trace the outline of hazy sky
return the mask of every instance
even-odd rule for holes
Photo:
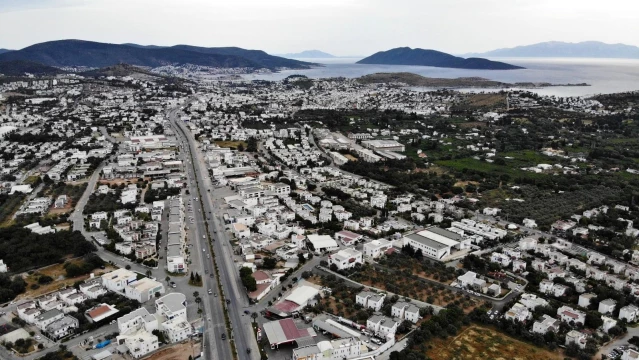
[[[338,55],[368,55],[377,51],[403,46],[433,49],[459,54],[554,40],[574,42],[588,40],[639,45],[639,0],[350,0],[39,0],[0,0],[0,47],[18,49],[39,42],[69,38],[116,43],[129,42],[160,45],[186,44],[204,46],[234,46],[264,50],[270,53],[295,52],[308,49],[318,49]]]

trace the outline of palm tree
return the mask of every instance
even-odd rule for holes
[[[198,305],[198,309],[202,300],[200,297],[196,297],[195,300],[195,301]]]
[[[200,292],[196,291],[193,293],[193,297],[196,298],[198,298],[200,294],[198,293]]]
[[[252,312],[251,315],[252,320],[253,318],[253,322],[255,322],[258,317],[258,313],[256,312]]]
[[[171,279],[168,275],[165,279],[166,282],[169,283]]]

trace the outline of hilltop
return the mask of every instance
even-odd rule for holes
[[[470,54],[475,56],[494,57],[565,57],[588,58],[639,58],[639,47],[622,44],[610,44],[594,41],[590,41],[574,43],[552,41],[511,48],[503,48],[482,53]]]
[[[103,43],[79,40],[60,40],[36,44],[23,49],[0,54],[0,61],[9,61],[20,60],[36,62],[48,66],[63,67],[67,66],[106,67],[122,63],[139,66],[156,67],[160,66],[189,64],[205,66],[229,68],[234,67],[263,68],[275,69],[280,68],[289,68],[304,69],[313,64],[272,56],[258,50],[247,50],[239,48],[207,48],[184,45],[179,45],[171,47],[135,46]]]
[[[498,62],[480,58],[468,58],[466,59],[438,51],[422,49],[412,49],[408,47],[402,47],[376,53],[357,62],[359,64],[409,65],[428,66],[434,67],[488,70],[504,70],[523,69],[521,67],[501,62]]]

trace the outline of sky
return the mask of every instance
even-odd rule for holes
[[[262,50],[275,54],[317,49],[341,56],[366,56],[379,51],[404,46],[438,50],[455,54],[484,51],[548,41],[578,42],[591,40],[639,46],[639,1],[633,0],[455,0],[123,0],[0,0],[0,48],[18,49],[40,42],[64,39],[78,39],[114,43],[131,43],[161,45],[234,46]]]

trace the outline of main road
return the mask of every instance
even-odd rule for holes
[[[205,164],[200,152],[197,148],[195,140],[190,131],[178,118],[178,109],[172,109],[167,113],[182,146],[182,151],[187,157],[187,173],[190,179],[190,195],[192,199],[197,198],[202,207],[196,210],[196,224],[198,233],[203,234],[202,239],[198,236],[196,240],[198,244],[197,251],[201,248],[208,249],[212,248],[219,271],[219,276],[224,297],[205,296],[204,301],[210,302],[214,317],[220,317],[224,320],[223,307],[227,307],[229,319],[231,324],[231,334],[225,334],[234,340],[236,346],[238,358],[251,360],[260,358],[258,345],[253,332],[250,317],[244,314],[250,305],[244,289],[239,278],[238,271],[234,262],[231,246],[223,223],[219,203],[213,204],[211,196],[217,192],[212,184]],[[229,348],[228,341],[221,340],[221,334],[217,336],[220,327],[214,326],[216,337],[206,340],[217,343],[218,355],[212,359],[231,359],[225,351]],[[212,261],[203,261],[204,267],[211,274],[215,275],[215,269]],[[210,282],[214,293],[218,288],[215,276],[204,279]],[[200,214],[207,221],[200,221]],[[229,300],[229,304],[224,303],[222,299]],[[213,239],[209,248],[208,239]]]

